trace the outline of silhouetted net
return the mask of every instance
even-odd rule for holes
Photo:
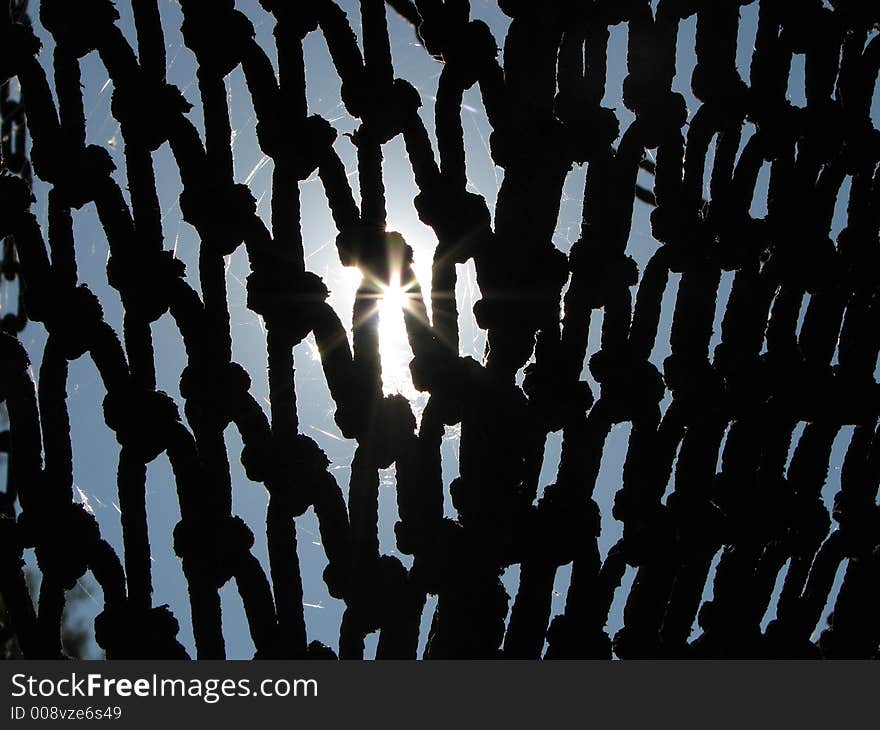
[[[146,500],[147,465],[164,452],[173,468],[180,513],[172,542],[186,578],[197,657],[225,657],[219,590],[234,580],[258,657],[329,657],[335,652],[308,637],[294,522],[311,507],[318,517],[328,593],[345,604],[337,648],[340,658],[363,658],[366,635],[378,631],[377,658],[415,658],[427,595],[438,596],[424,653],[427,658],[874,657],[880,642],[880,526],[877,506],[880,398],[875,372],[880,344],[880,136],[870,117],[880,63],[880,5],[862,0],[762,0],[748,81],[736,66],[742,0],[498,0],[511,22],[502,46],[462,0],[360,0],[360,29],[333,0],[260,0],[276,20],[277,68],[232,0],[181,0],[184,41],[195,56],[204,136],[188,118],[190,103],[166,79],[166,48],[157,0],[132,0],[138,47],[128,44],[109,0],[41,0],[38,21],[55,38],[53,85],[38,61],[39,45],[18,1],[0,19],[3,151],[0,204],[4,286],[21,283],[22,304],[2,321],[0,391],[11,424],[0,440],[11,466],[0,521],[0,585],[7,631],[27,657],[60,657],[64,594],[89,570],[104,592],[95,637],[109,658],[185,658],[177,620],[166,606],[154,606]],[[119,442],[118,487],[124,550],[116,552],[74,492],[67,390],[69,361],[91,358],[106,389],[102,415]],[[293,349],[313,334],[342,435],[357,442],[346,493],[340,489],[319,446],[298,428]],[[339,260],[361,272],[350,339],[322,279],[305,266],[299,185],[319,177],[336,224]],[[418,191],[414,208],[438,238],[429,281],[416,282],[410,246],[387,226],[382,145],[402,136]],[[246,305],[266,323],[269,410],[253,396],[249,373],[233,359],[224,258],[244,245],[249,263]],[[263,223],[250,188],[233,177],[232,127],[224,78],[240,66],[251,93],[260,148],[273,162],[270,223]],[[357,177],[352,179],[334,148],[335,127],[307,109],[304,38],[322,33],[342,83],[344,108],[356,120]],[[418,420],[404,395],[383,395],[377,301],[400,278],[414,387],[429,397]],[[100,301],[78,279],[71,211],[93,207],[110,246],[106,275],[125,307],[121,333],[105,322]],[[96,52],[113,82],[112,114],[121,126],[127,193],[116,183],[108,150],[87,143],[80,60]],[[152,153],[167,145],[180,171],[180,215],[199,235],[199,292],[186,280],[182,262],[166,247]],[[406,17],[439,71],[433,137],[420,117],[420,92],[394,75],[386,13]],[[462,113],[463,93],[477,86],[492,130],[488,151],[504,175],[493,212],[468,185]],[[592,496],[609,432],[630,423],[629,442],[612,513],[624,536],[604,557],[599,549],[600,511]],[[232,477],[224,432],[231,423],[241,436],[243,470],[270,495],[265,525],[249,525],[232,512]],[[157,385],[151,325],[170,312],[188,357],[179,381],[184,412]],[[473,260],[481,298],[472,309],[488,343],[483,361],[460,356],[456,266]],[[587,165],[581,233],[567,255],[552,244],[567,174],[574,165]],[[628,54],[622,101],[635,120],[624,130],[605,98],[610,27],[626,24]],[[679,25],[696,13],[695,111],[674,90]],[[379,471],[395,465],[397,549],[412,565],[379,550]],[[635,205],[647,203],[656,251],[641,270],[628,252]],[[459,473],[448,487],[456,517],[445,516],[441,445],[446,428],[460,424]],[[26,315],[48,331],[35,387],[18,333]],[[822,500],[833,444],[840,433],[851,433],[832,510]],[[609,609],[628,565],[636,569],[619,633],[606,634]],[[562,432],[561,456],[553,484],[539,483],[549,433]],[[29,166],[48,187],[47,228],[33,215]],[[806,106],[792,106],[787,96],[794,57],[804,58]],[[34,548],[42,580],[35,604],[21,570],[26,548]],[[572,564],[563,612],[551,615],[557,570]],[[660,327],[662,302],[672,277],[679,279],[670,329]],[[268,534],[268,574],[253,553],[254,529]],[[833,241],[832,218],[845,190],[846,224]],[[509,597],[500,575],[519,565],[517,594]],[[649,359],[659,338],[669,341],[661,372]],[[766,216],[752,214],[767,170]],[[601,325],[600,348],[590,351],[590,325]],[[723,312],[720,340],[712,341],[716,312]],[[815,633],[831,601],[828,627]]]

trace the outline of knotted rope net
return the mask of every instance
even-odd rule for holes
[[[225,657],[220,590],[233,580],[259,658],[363,658],[366,636],[378,632],[377,658],[425,658],[874,657],[880,642],[880,449],[877,362],[880,345],[880,136],[870,114],[880,68],[880,6],[861,0],[582,0],[498,0],[510,23],[502,43],[462,0],[364,0],[344,8],[332,0],[259,0],[274,25],[275,49],[260,47],[252,20],[229,0],[181,0],[183,41],[197,61],[197,86],[183,94],[169,79],[159,0],[131,0],[137,43],[129,43],[109,0],[42,0],[32,13],[54,40],[52,82],[42,65],[39,42],[19,0],[0,13],[3,154],[0,207],[4,287],[20,282],[20,306],[2,320],[0,390],[10,421],[0,443],[11,467],[0,522],[0,586],[8,633],[28,658],[59,658],[65,594],[89,571],[104,593],[94,636],[109,658],[185,658],[178,621],[191,622],[197,658]],[[69,364],[91,358],[104,385],[103,418],[119,442],[117,481],[122,550],[102,538],[102,524],[74,495],[68,387]],[[163,453],[171,464],[180,511],[172,540],[189,593],[189,617],[155,604],[147,508],[147,466]],[[298,424],[293,348],[313,336],[342,437],[356,442],[349,483],[340,486],[322,449]],[[326,283],[306,266],[301,187],[319,179],[335,224],[340,262],[361,275],[352,313],[333,310]],[[402,137],[416,187],[415,210],[437,236],[429,282],[416,278],[411,246],[389,226],[382,150]],[[295,524],[310,509],[318,519],[329,595],[344,603],[337,651],[309,638]],[[254,396],[253,374],[234,360],[225,259],[243,246],[248,259],[247,307],[265,323],[269,406]],[[227,76],[243,72],[255,113],[258,145],[272,163],[271,214],[265,222],[250,187],[235,178]],[[335,126],[307,108],[305,42],[310,33],[323,35],[355,130],[356,176],[340,160]],[[417,414],[407,397],[383,392],[378,301],[395,281],[406,291],[405,323],[412,383],[427,401]],[[110,248],[105,273],[125,309],[121,332],[106,322],[100,300],[78,278],[73,213],[93,208]],[[105,147],[88,143],[80,67],[91,54],[107,69],[124,152],[124,186]],[[166,240],[154,161],[169,149],[181,176],[180,214],[200,238],[197,290]],[[391,14],[405,18],[438,71],[433,131],[424,122],[421,92],[394,72],[389,35]],[[492,131],[485,151],[503,175],[494,209],[468,185],[462,99],[477,89]],[[602,516],[593,494],[609,433],[628,423],[628,445],[611,516],[622,525],[622,538],[607,552],[599,549]],[[248,524],[234,513],[227,429],[240,435],[242,468],[269,494],[265,525]],[[158,389],[153,327],[162,317],[173,319],[186,350],[178,401]],[[483,358],[461,357],[456,265],[474,264],[480,297],[472,312],[487,341]],[[581,233],[567,252],[552,243],[567,176],[585,167]],[[605,107],[610,33],[625,28],[628,48],[621,111]],[[394,466],[396,554],[379,550],[379,471]],[[628,252],[636,206],[649,206],[653,253],[643,267]],[[757,29],[748,79],[737,68],[741,6],[757,5]],[[34,383],[28,356],[16,337],[26,317],[48,332]],[[833,444],[842,432],[850,436],[832,509],[822,500]],[[627,569],[635,569],[619,632],[606,633],[610,607]],[[444,481],[440,444],[451,427],[460,427],[457,477]],[[673,88],[682,49],[697,59],[689,81],[697,109]],[[561,456],[552,484],[539,481],[549,435],[561,432]],[[35,602],[26,587],[22,555],[33,548],[42,578]],[[787,99],[793,62],[804,60],[804,107]],[[45,227],[34,212],[30,165],[47,192]],[[551,615],[555,577],[572,565],[562,612]],[[679,27],[696,15],[696,48],[679,49]],[[661,328],[662,303],[676,280],[671,327]],[[254,554],[255,530],[267,533],[268,566]],[[832,238],[834,211],[845,193],[845,226]],[[437,597],[426,638],[421,627],[428,595]],[[500,578],[513,565],[520,575],[511,596]],[[658,346],[669,350],[661,365],[650,359]],[[201,108],[201,126],[191,121],[192,100]],[[755,199],[766,195],[766,214],[755,214]]]

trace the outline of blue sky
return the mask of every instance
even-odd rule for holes
[[[114,436],[104,425],[101,409],[103,390],[94,365],[86,358],[71,364],[69,394],[77,489],[99,518],[103,535],[121,552],[122,543],[116,492],[116,465],[119,449]],[[179,517],[172,472],[164,455],[148,466],[148,515],[153,558],[155,604],[169,603],[181,623],[181,642],[193,653],[187,593],[179,561],[171,552],[171,532]],[[296,380],[300,425],[330,456],[333,474],[346,493],[354,442],[343,439],[333,420],[333,408],[311,337],[296,349]],[[332,290],[331,303],[348,324],[358,280],[340,266],[334,243],[336,233],[319,180],[312,179],[302,184],[303,231],[308,268],[321,275]],[[416,269],[425,286],[435,241],[432,231],[419,222],[411,201],[417,192],[401,139],[385,146],[385,168],[390,227],[401,232],[415,251]],[[252,394],[260,401],[267,397],[265,333],[258,317],[246,308],[244,282],[249,270],[243,247],[226,262],[235,359],[252,373]],[[272,161],[262,156],[256,141],[254,112],[239,68],[226,79],[232,114],[236,178],[250,186],[259,201],[258,211],[268,222]],[[320,575],[326,563],[311,510],[297,522],[309,637],[336,647],[343,604],[329,597]],[[309,109],[331,121],[340,133],[336,148],[349,171],[356,174],[353,146],[343,133],[356,127],[341,105],[339,83],[322,37],[314,33],[305,40]],[[122,313],[118,294],[106,284],[107,243],[92,207],[74,213],[79,277],[101,298],[107,321],[121,332]],[[187,264],[187,280],[198,289],[198,241],[193,228],[181,221],[177,200],[181,188],[177,168],[166,145],[154,155],[164,224],[165,245]],[[82,61],[88,143],[106,146],[117,163],[119,183],[125,188],[123,145],[118,125],[110,113],[111,83],[96,53]],[[433,133],[433,98],[441,67],[416,43],[412,29],[396,17],[390,19],[395,71],[421,91],[425,124]],[[463,111],[470,189],[485,196],[492,207],[503,171],[494,167],[486,149],[490,130],[477,90],[467,92]],[[168,50],[169,78],[195,106],[189,117],[202,129],[194,58],[180,36],[181,11],[175,0],[159,0]],[[267,568],[264,526],[267,495],[262,485],[248,481],[238,460],[242,443],[233,427],[226,431],[234,484],[234,510],[252,526],[256,535],[255,553]],[[620,525],[610,517],[611,500],[618,489],[629,426],[616,426],[607,444],[595,496],[603,512],[602,550],[607,550],[620,536]],[[160,388],[175,398],[183,411],[177,383],[185,362],[181,338],[168,314],[153,326]],[[470,310],[478,295],[471,264],[460,267],[457,294],[461,316],[461,353],[481,358],[485,334],[475,326]],[[569,174],[554,243],[566,252],[579,234],[585,169],[576,167]],[[233,583],[222,590],[228,657],[248,658],[254,651]],[[619,101],[625,71],[626,30],[620,26],[612,28],[606,106],[617,107],[623,128],[633,119]],[[410,394],[401,317],[382,330],[394,343],[385,369],[391,377],[385,386]],[[690,93],[695,17],[681,24],[675,89],[686,95],[691,113],[699,106]],[[380,496],[380,532],[383,552],[395,554],[392,528],[396,518],[393,469],[384,471]],[[629,251],[642,268],[658,245],[651,237],[647,206],[637,204]],[[275,61],[272,18],[253,0],[239,0],[236,5],[253,20],[260,43]],[[744,7],[738,59],[741,73],[747,78],[758,7]],[[665,297],[661,333],[651,359],[659,365],[668,353],[668,334],[678,277],[673,274]],[[492,0],[473,0],[473,16],[487,21],[500,42],[508,22]],[[457,431],[449,428],[442,448],[446,485],[457,475]],[[550,435],[540,486],[552,483],[559,456],[559,434]],[[41,326],[31,323],[22,336],[37,368],[45,335]],[[839,484],[839,469],[848,434],[837,439],[826,495],[830,498]],[[612,610],[608,629],[612,634],[622,623],[622,601],[634,573],[629,569]],[[803,57],[797,57],[789,93],[793,104],[803,104]],[[569,573],[568,566],[558,572],[552,613],[562,610]],[[134,46],[135,37],[129,4],[119,1],[120,27]],[[52,82],[52,39],[35,23],[44,44],[42,62]],[[86,616],[94,616],[101,608],[100,592],[93,581],[86,583],[94,598],[81,607]],[[357,0],[341,0],[356,31],[360,32]],[[45,224],[46,187],[37,182],[38,214]],[[517,568],[510,569],[503,579],[514,596]],[[435,600],[429,599],[422,630],[423,643]],[[763,175],[752,213],[761,215]],[[843,225],[844,206],[835,216],[835,233]],[[367,657],[372,655],[376,635],[368,638]],[[722,292],[729,288],[731,275],[725,274]]]

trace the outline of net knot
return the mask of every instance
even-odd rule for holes
[[[247,307],[279,327],[279,331],[285,331],[292,344],[297,344],[303,340],[312,329],[317,318],[317,312],[329,296],[329,291],[320,277],[311,272],[296,271],[282,265],[273,268],[267,265],[258,267],[254,266],[252,272],[247,278]]]
[[[40,22],[52,35],[58,45],[79,58],[99,48],[115,29],[115,24],[119,19],[119,14],[111,0],[81,0],[75,3],[68,0],[40,0]]]
[[[214,363],[200,362],[188,364],[183,370],[180,380],[180,393],[186,402],[186,417],[189,422],[208,426],[213,429],[223,430],[228,426],[232,418],[232,404],[248,392],[251,384],[250,375],[237,363],[227,362],[221,365]]]
[[[674,525],[669,509],[658,500],[654,494],[646,493],[640,486],[628,485],[615,492],[612,514],[615,519],[623,522],[623,542],[627,563],[635,567],[641,566],[655,559],[660,554],[670,555],[675,543]]]
[[[173,531],[173,548],[176,555],[183,560],[185,569],[207,579],[214,587],[219,588],[226,584],[236,572],[242,560],[246,558],[254,544],[254,535],[241,517],[228,515],[210,520],[203,517],[185,519],[178,522]]]
[[[729,117],[738,113],[742,113],[749,108],[749,104],[752,93],[735,68],[718,67],[704,63],[698,63],[694,69],[691,78],[691,89],[695,97],[706,105],[719,113]]]
[[[254,26],[244,14],[234,9],[234,2],[213,2],[209,4],[196,0],[196,2],[183,2],[184,18],[181,29],[185,44],[195,54],[200,70],[212,76],[224,78],[238,66],[255,36]]]
[[[555,116],[563,125],[566,146],[572,160],[580,164],[590,161],[599,154],[606,152],[620,133],[620,122],[614,110],[600,106],[593,102],[588,91],[581,86],[575,88],[563,90],[558,93],[555,100]]]
[[[106,608],[95,618],[95,640],[105,651],[109,659],[127,659],[148,660],[171,659],[189,659],[187,652],[176,638],[179,632],[179,623],[167,604],[151,608],[141,608],[128,603]]]
[[[542,556],[557,566],[562,566],[574,561],[585,537],[599,537],[601,519],[598,504],[577,487],[555,483],[545,487],[542,497],[538,501],[534,514],[534,532],[537,537],[533,542]]]
[[[53,503],[49,505],[43,505],[36,511],[27,509],[19,518],[26,545],[34,548],[39,568],[43,575],[52,578],[67,590],[72,589],[88,569],[90,555],[101,539],[97,521],[82,505],[73,503],[59,504]]]
[[[272,448],[272,463],[278,464],[281,477],[277,483],[270,483],[269,487],[273,502],[289,515],[298,516],[304,513],[315,500],[315,494],[326,475],[326,469],[330,463],[324,452],[314,440],[302,434],[298,434],[283,446],[279,445]]]
[[[127,311],[137,315],[148,322],[155,322],[168,310],[175,283],[184,277],[185,263],[175,257],[172,250],[141,250],[137,258],[126,253],[117,252],[111,255],[107,264],[108,283],[120,292]]]
[[[545,428],[549,432],[557,431],[574,418],[581,417],[587,412],[594,402],[594,398],[588,383],[564,377],[566,369],[564,361],[558,356],[546,356],[539,361],[528,365],[524,370],[523,390],[528,397],[530,405]]]
[[[656,366],[646,359],[639,356],[627,347],[622,346],[609,349],[604,348],[595,353],[589,360],[589,369],[595,379],[601,386],[601,399],[608,409],[609,417],[613,423],[630,421],[660,404],[665,392],[664,382]]]
[[[586,299],[586,305],[593,309],[600,309],[623,287],[631,287],[638,283],[638,266],[635,260],[621,252],[614,252],[597,237],[592,236],[580,239],[573,244],[569,258],[569,267],[577,286],[577,291]]]
[[[663,361],[663,374],[666,385],[672,392],[676,402],[681,404],[685,411],[695,416],[701,413],[715,413],[720,415],[722,407],[723,381],[720,375],[712,366],[707,357],[694,354],[673,353]]]
[[[263,153],[272,158],[284,174],[298,181],[303,181],[309,178],[326,158],[336,139],[337,133],[330,123],[321,116],[313,115],[300,120],[290,119],[280,105],[275,108],[274,113],[262,114],[257,123],[257,138]]]
[[[569,261],[563,252],[553,246],[538,246],[530,252],[527,263],[514,274],[520,281],[512,287],[487,288],[484,297],[474,304],[473,312],[478,324],[482,329],[499,328],[509,328],[530,333],[558,321],[559,303],[562,289],[568,279]]]
[[[127,84],[114,88],[111,104],[111,113],[118,120],[127,143],[142,146],[151,151],[155,151],[173,135],[181,115],[189,112],[192,106],[176,86],[163,82],[157,82],[142,73],[136,83]]]
[[[178,198],[183,220],[189,223],[199,231],[206,244],[215,249],[218,255],[227,256],[234,252],[254,229],[254,217],[256,213],[256,202],[249,186],[207,176],[197,185],[186,185]]]
[[[54,185],[65,202],[72,208],[79,209],[98,198],[110,175],[116,168],[108,151],[101,146],[73,147],[63,144],[59,134],[35,140],[31,152],[31,160],[35,170],[43,180]]]
[[[380,469],[388,468],[399,458],[412,438],[416,427],[416,421],[409,403],[405,397],[399,394],[395,394],[384,397],[379,403],[375,421],[368,426],[374,434],[375,454],[376,462]]]
[[[548,649],[548,658],[581,658],[586,657],[612,659],[612,643],[610,637],[601,627],[591,626],[585,621],[564,614],[560,614],[551,621],[547,631]]]
[[[59,292],[57,307],[52,310],[51,315],[45,322],[54,339],[61,344],[63,353],[68,360],[75,360],[90,349],[100,326],[103,322],[103,309],[98,299],[85,284]]]
[[[664,138],[673,133],[677,133],[686,123],[688,119],[687,104],[682,94],[666,91],[658,92],[653,85],[643,85],[630,75],[624,83],[624,104],[637,115],[637,123],[645,148],[655,148],[660,145]]]
[[[678,548],[684,555],[712,556],[720,546],[723,532],[724,515],[718,507],[705,495],[688,492],[674,491],[666,498],[666,506],[674,526]]]
[[[318,3],[314,0],[299,0],[293,4],[287,0],[260,0],[260,5],[277,19],[276,34],[282,27],[284,32],[293,33],[299,39],[303,39],[307,34],[316,30],[319,22],[319,12]]]
[[[370,633],[381,628],[395,611],[395,604],[399,604],[408,579],[406,570],[396,556],[382,555],[358,566],[358,569],[351,572],[346,594],[347,605],[352,612],[352,618],[361,631]]]
[[[369,95],[362,116],[363,122],[351,136],[352,141],[356,146],[369,145],[381,145],[390,141],[403,131],[409,119],[416,115],[421,105],[421,98],[417,90],[408,82],[402,79],[395,79],[391,86],[382,86]]]
[[[456,263],[465,263],[473,254],[477,244],[490,226],[490,215],[485,199],[481,196],[451,185],[439,184],[424,187],[414,200],[414,205],[421,221],[434,230],[438,237],[438,248],[435,256],[450,260]]]
[[[111,390],[104,399],[103,404],[105,422],[114,433],[119,444],[133,450],[144,463],[152,462],[166,448],[168,431],[171,424],[179,422],[179,413],[173,400],[164,392],[144,389],[132,384]]]

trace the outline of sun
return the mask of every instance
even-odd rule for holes
[[[412,354],[405,328],[404,310],[412,310],[412,294],[401,282],[400,272],[393,272],[388,285],[383,285],[377,303],[379,319],[379,342],[382,373],[383,394],[388,395],[400,393],[411,400],[417,393],[412,383],[409,366]]]
[[[352,327],[360,326],[377,314],[378,324],[377,330],[381,370],[382,392],[385,396],[400,394],[409,401],[418,423],[422,411],[427,402],[427,394],[420,392],[414,387],[409,366],[413,358],[406,327],[407,319],[418,326],[430,329],[432,312],[430,296],[422,297],[422,286],[431,281],[434,245],[412,234],[406,240],[416,239],[415,254],[408,264],[402,256],[391,258],[386,280],[380,280],[372,274],[354,266],[342,268],[339,277],[341,289],[349,291],[357,289],[358,295],[371,299],[369,314],[362,311]]]

